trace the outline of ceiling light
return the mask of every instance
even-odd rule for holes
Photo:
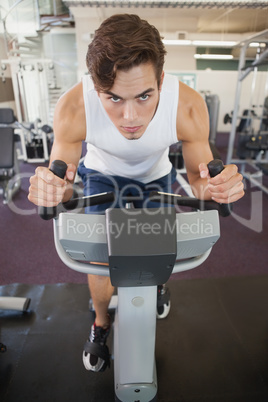
[[[239,43],[236,41],[229,41],[209,40],[195,40],[175,39],[163,39],[163,43],[168,46],[171,45],[171,46],[175,45],[180,46],[187,46],[206,47],[223,47],[227,48],[229,47],[231,48],[237,45]]]
[[[229,60],[233,59],[233,55],[221,54],[195,54],[194,57],[195,59],[199,59],[222,60]]]
[[[252,42],[249,44],[249,47],[266,47],[266,43]]]
[[[163,42],[166,45],[175,45],[184,46],[191,45],[192,42],[189,40],[180,40],[176,39],[178,40],[168,39],[164,39]]]
[[[219,47],[232,47],[238,44],[237,43],[236,41],[222,41],[204,40],[194,40],[192,43],[193,45],[198,46],[207,46],[214,47],[212,46]]]

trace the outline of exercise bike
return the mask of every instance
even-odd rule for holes
[[[157,286],[167,282],[171,274],[195,268],[207,259],[213,246],[220,236],[219,215],[228,216],[230,212],[229,205],[206,201],[159,192],[153,192],[150,199],[169,205],[151,209],[130,209],[108,208],[104,215],[74,213],[66,211],[96,204],[114,201],[114,193],[106,193],[93,196],[72,199],[56,208],[41,208],[39,213],[44,220],[54,218],[54,236],[56,249],[61,260],[72,269],[87,274],[110,276],[112,285],[117,287],[118,295],[114,324],[114,378],[115,402],[151,402],[157,400],[157,376],[155,358],[156,310],[157,300]],[[64,162],[54,161],[50,169],[60,177],[64,178],[67,166]],[[211,176],[216,176],[223,168],[221,161],[213,161],[209,167]],[[174,204],[188,206],[198,211],[175,214]]]

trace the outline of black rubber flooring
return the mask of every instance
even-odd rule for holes
[[[170,281],[169,286],[172,296],[172,306],[170,314],[167,319],[157,323],[156,357],[158,376],[158,402],[257,402],[268,401],[268,276],[245,277]],[[28,285],[19,285],[0,286],[0,295],[32,297],[30,312],[26,314],[4,311],[0,312],[0,322],[1,326],[0,339],[7,347],[7,352],[0,354],[0,401],[5,402],[62,402],[107,402],[114,401],[113,383],[113,367],[102,373],[87,372],[83,367],[81,356],[84,342],[87,337],[93,318],[88,309],[89,292],[86,284]]]

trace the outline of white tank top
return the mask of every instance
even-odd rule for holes
[[[117,175],[126,177],[137,180],[144,183],[148,183],[166,175],[170,172],[172,166],[168,158],[169,146],[177,142],[176,121],[179,93],[179,86],[178,79],[174,76],[165,74],[159,102],[157,110],[154,116],[143,135],[137,140],[133,141],[126,139],[116,128],[107,114],[95,89],[92,81],[89,75],[85,75],[82,79],[86,119],[86,133],[87,151],[84,162],[85,167],[96,170],[106,175]]]

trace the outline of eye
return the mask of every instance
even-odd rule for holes
[[[113,96],[110,98],[112,101],[112,102],[117,103],[120,101],[120,98]]]
[[[143,94],[139,99],[142,101],[144,101],[148,99],[149,97],[149,95],[147,94]]]

